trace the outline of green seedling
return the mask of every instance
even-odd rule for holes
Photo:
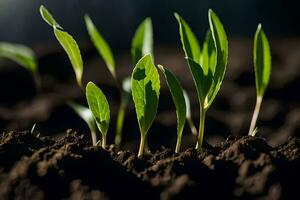
[[[59,42],[67,54],[70,60],[76,76],[77,83],[81,89],[83,89],[82,82],[83,67],[83,63],[81,55],[80,50],[76,42],[70,34],[64,31],[62,27],[58,24],[51,13],[42,5],[41,7],[40,5],[40,13],[43,20],[53,28],[54,34],[56,38]]]
[[[184,90],[183,89],[183,94],[185,99],[186,107],[186,119],[189,125],[191,132],[194,136],[197,136],[198,134],[197,128],[196,128],[192,119],[191,111],[190,100],[186,91]]]
[[[108,69],[114,78],[116,82],[119,89],[120,95],[120,103],[117,116],[116,131],[115,140],[115,144],[120,145],[122,140],[122,134],[123,124],[127,106],[131,97],[131,92],[130,77],[126,77],[120,85],[116,72],[116,64],[113,54],[109,45],[96,27],[91,19],[88,15],[85,15],[85,24],[91,39],[94,45],[103,59]],[[132,40],[132,48],[131,46],[132,61],[134,66],[140,58],[144,55],[148,53],[152,53],[153,49],[153,42],[152,23],[150,18],[146,18],[139,26]]]
[[[96,145],[98,141],[97,138],[97,130],[95,120],[93,114],[90,109],[84,106],[78,104],[74,102],[68,102],[67,104],[73,109],[76,114],[82,118],[88,126],[90,130],[92,139],[92,142],[94,146]]]
[[[11,60],[17,63],[32,73],[33,78],[37,89],[39,90],[41,86],[41,81],[40,76],[38,70],[38,65],[34,51],[28,47],[20,44],[16,44],[4,42],[0,42],[0,57],[6,58]]]
[[[86,87],[86,96],[89,108],[91,111],[93,115],[96,122],[97,126],[100,131],[102,135],[102,147],[105,148],[106,146],[106,140],[107,132],[109,127],[110,119],[110,112],[109,105],[105,96],[101,90],[94,83],[90,82],[89,82]]]
[[[179,28],[182,45],[196,86],[200,107],[200,118],[198,138],[196,149],[201,148],[203,142],[205,119],[206,113],[216,96],[219,90],[223,80],[227,64],[228,50],[228,43],[225,31],[221,22],[215,13],[210,9],[208,13],[209,23],[209,27],[210,27],[204,42],[202,52],[197,39],[191,29],[182,17],[177,14],[175,16],[179,24]]]
[[[261,105],[264,94],[269,82],[271,71],[271,55],[269,43],[267,37],[264,32],[262,28],[261,24],[259,24],[256,31],[254,39],[254,47],[253,51],[254,65],[255,76],[256,88],[257,95],[256,99],[256,103],[248,134],[252,136],[255,136],[256,132],[256,124]]]
[[[186,104],[182,87],[176,77],[166,68],[161,65],[158,65],[159,68],[163,73],[172,96],[172,98],[176,108],[177,124],[177,139],[175,151],[177,153],[179,153],[181,144],[182,134],[185,125],[186,119]]]
[[[140,145],[138,155],[139,156],[143,155],[146,137],[147,133],[153,122],[155,118],[157,111],[159,97],[160,85],[159,75],[157,70],[154,64],[152,59],[151,54],[147,54],[139,60],[134,69],[132,75],[132,95],[135,106],[139,127],[141,135]]]

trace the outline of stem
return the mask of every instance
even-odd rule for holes
[[[197,136],[198,132],[191,117],[187,118],[188,123],[191,131],[194,136]]]
[[[105,149],[106,145],[106,134],[104,135],[103,133],[102,138],[102,148]]]
[[[122,97],[121,99],[121,102],[119,108],[117,117],[116,130],[115,143],[116,145],[120,145],[122,140],[122,132],[124,120],[125,112],[126,108],[123,102],[124,101]]]
[[[95,146],[97,142],[97,137],[96,132],[92,131],[91,133],[92,141],[93,145]]]
[[[199,127],[198,140],[196,145],[196,149],[198,149],[202,147],[203,142],[204,130],[205,122],[205,118],[206,110],[202,108],[204,107],[202,106],[200,106],[200,120]]]
[[[180,151],[181,143],[182,135],[178,135],[177,140],[175,151],[175,153],[179,153]]]
[[[36,71],[35,70],[32,74],[34,82],[37,92],[40,92],[41,90],[41,78],[38,72]]]
[[[256,103],[254,111],[251,122],[248,135],[255,136],[255,134],[254,130],[256,126],[256,121],[257,123],[258,116],[260,109],[262,101],[262,96],[257,96],[256,101]]]
[[[139,148],[138,157],[142,156],[144,152],[145,138],[145,136],[143,135],[141,135],[140,144]]]

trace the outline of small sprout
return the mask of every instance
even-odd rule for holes
[[[209,30],[203,46],[204,46],[203,51],[201,52],[199,43],[194,34],[191,30],[187,23],[177,14],[174,14],[179,24],[179,28],[181,40],[182,44],[189,67],[193,76],[197,91],[200,105],[200,120],[199,127],[198,140],[196,148],[200,148],[202,146],[204,133],[205,117],[207,111],[211,105],[217,94],[219,90],[223,80],[226,68],[227,63],[228,51],[228,43],[226,34],[222,24],[219,19],[213,11],[209,10],[208,14],[210,30]]]
[[[158,65],[159,68],[163,73],[167,82],[168,87],[169,87],[172,97],[174,103],[176,108],[177,124],[177,140],[175,152],[179,154],[181,144],[182,134],[186,120],[186,104],[182,87],[176,77],[166,68],[161,65]]]
[[[82,84],[83,64],[82,58],[81,55],[80,50],[76,42],[71,35],[64,31],[60,30],[62,27],[58,25],[58,24],[53,17],[49,11],[43,6],[41,6],[40,9],[40,13],[42,17],[46,23],[53,27],[53,30],[56,37],[59,42],[64,49],[68,56],[70,60],[76,76],[77,83],[81,89],[83,88]]]
[[[67,104],[72,108],[79,117],[83,119],[88,126],[90,130],[91,134],[92,140],[93,145],[95,146],[98,140],[97,139],[97,130],[95,120],[93,114],[90,109],[84,106],[78,104],[74,102],[68,102]]]
[[[38,72],[38,65],[34,51],[28,47],[20,44],[16,44],[4,42],[0,42],[0,57],[3,57],[11,60],[17,63],[32,73],[37,89],[39,90],[41,86],[41,82],[39,73]]]
[[[196,128],[192,119],[191,111],[190,100],[186,91],[184,90],[183,89],[183,94],[185,99],[186,107],[186,118],[190,128],[191,132],[194,136],[197,136],[198,134],[197,128]]]
[[[33,134],[36,128],[36,123],[34,123],[30,131],[31,134]]]
[[[264,93],[268,85],[270,77],[271,71],[271,55],[269,43],[267,37],[264,32],[262,28],[261,24],[259,24],[256,31],[254,39],[254,51],[253,49],[254,65],[255,74],[256,88],[257,94],[256,103],[248,135],[252,135],[253,137],[257,133],[256,128],[256,124],[261,105]]]
[[[109,126],[110,120],[110,112],[109,105],[105,96],[101,90],[94,84],[94,83],[90,82],[87,84],[86,91],[86,96],[89,107],[93,115],[97,125],[102,135],[102,147],[105,148],[106,146],[106,137]]]
[[[157,111],[159,96],[160,84],[159,75],[157,70],[153,63],[151,55],[147,54],[139,60],[134,69],[132,75],[132,95],[135,106],[141,137],[140,145],[138,155],[139,156],[143,155],[145,142],[147,133],[153,122],[156,115]]]
[[[153,55],[153,34],[152,23],[151,18],[146,18],[138,27],[132,40],[131,50],[132,60],[133,64],[136,65],[136,64],[144,55],[149,54]]]
[[[100,33],[95,26],[91,19],[88,15],[85,15],[85,21],[86,27],[90,36],[90,37],[93,42],[99,53],[102,57],[106,65],[114,78],[116,79],[115,62],[112,52],[108,44]]]

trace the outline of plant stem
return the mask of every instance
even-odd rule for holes
[[[117,118],[116,128],[115,143],[116,145],[120,145],[122,140],[122,132],[124,120],[125,113],[126,107],[124,104],[124,102],[123,98],[121,98],[121,102],[119,108]]]
[[[104,135],[102,135],[102,148],[105,149],[106,145],[106,134]]]
[[[138,157],[142,156],[144,152],[145,140],[145,135],[141,135],[140,144],[139,148]]]
[[[191,117],[187,118],[188,123],[191,131],[194,136],[197,136],[198,132]]]
[[[97,137],[96,132],[92,131],[91,133],[92,141],[93,145],[95,146],[97,142]]]
[[[180,151],[181,143],[182,135],[178,135],[177,140],[175,151],[175,153],[179,153]]]
[[[204,106],[200,106],[200,120],[199,127],[198,140],[196,145],[196,149],[198,149],[202,147],[203,142],[204,130],[205,122],[205,118],[206,110],[202,107]]]
[[[41,78],[38,72],[36,71],[32,73],[33,78],[34,82],[37,92],[40,92],[41,88]]]
[[[259,114],[262,101],[262,96],[257,96],[256,101],[256,103],[254,111],[251,122],[248,135],[255,136],[256,131],[255,133],[254,131],[256,126],[256,124],[258,118],[258,114]]]

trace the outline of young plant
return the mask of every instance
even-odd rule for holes
[[[109,105],[105,96],[101,90],[93,83],[89,82],[86,87],[86,96],[89,108],[91,111],[93,115],[96,122],[97,126],[100,131],[102,135],[102,147],[105,148],[106,146],[106,140],[107,132],[109,127],[110,119],[110,112]]]
[[[186,120],[186,104],[184,95],[182,87],[176,77],[166,68],[161,65],[158,65],[159,68],[163,73],[172,96],[172,98],[176,108],[177,124],[177,139],[175,151],[177,153],[179,153],[181,144],[182,134]]]
[[[114,78],[116,82],[119,89],[120,95],[120,103],[117,116],[116,131],[115,140],[115,144],[120,145],[122,138],[122,132],[125,113],[130,99],[131,99],[131,92],[130,77],[126,77],[120,85],[116,72],[116,66],[113,54],[109,45],[94,24],[89,16],[85,14],[85,24],[91,39],[94,45],[103,59],[107,67]],[[132,40],[132,46],[131,50],[132,58],[133,65],[135,65],[140,58],[144,55],[148,53],[152,53],[153,49],[153,42],[152,23],[150,18],[146,18],[139,26]]]
[[[186,22],[176,13],[175,16],[179,24],[179,28],[182,45],[196,86],[200,107],[200,118],[198,138],[196,149],[201,148],[203,142],[205,119],[206,113],[216,96],[219,90],[223,80],[227,64],[228,50],[228,43],[225,31],[221,22],[215,13],[210,9],[208,13],[209,23],[209,27],[210,27],[204,42],[202,51],[200,50],[200,46],[196,37]]]
[[[67,54],[70,60],[76,76],[77,83],[81,89],[83,89],[82,82],[83,67],[83,63],[81,55],[80,50],[76,42],[71,35],[64,31],[62,27],[58,24],[50,12],[42,5],[41,7],[40,5],[40,14],[44,21],[52,27],[56,38],[59,42]]]
[[[256,99],[256,103],[250,126],[248,135],[255,136],[256,132],[257,132],[255,128],[263,97],[265,91],[268,85],[270,77],[271,71],[271,55],[269,43],[267,37],[264,32],[262,28],[261,24],[259,24],[256,31],[254,39],[254,47],[253,51],[254,65],[255,76],[256,88],[257,95]]]
[[[0,42],[0,57],[3,57],[11,60],[17,63],[32,73],[32,74],[37,90],[40,90],[41,84],[40,76],[38,70],[38,65],[37,63],[35,54],[33,50],[26,46],[20,44],[16,44],[4,42]]]
[[[88,126],[90,130],[92,139],[92,142],[94,146],[96,145],[98,141],[97,138],[97,130],[94,117],[93,114],[90,109],[84,106],[78,104],[74,102],[68,102],[67,104],[73,109],[76,114],[82,118]]]
[[[141,135],[140,145],[138,155],[139,156],[143,155],[145,142],[147,133],[153,122],[156,115],[158,105],[160,86],[159,74],[154,64],[152,59],[151,54],[147,54],[139,60],[134,69],[132,75],[132,95],[135,106],[139,127]]]

